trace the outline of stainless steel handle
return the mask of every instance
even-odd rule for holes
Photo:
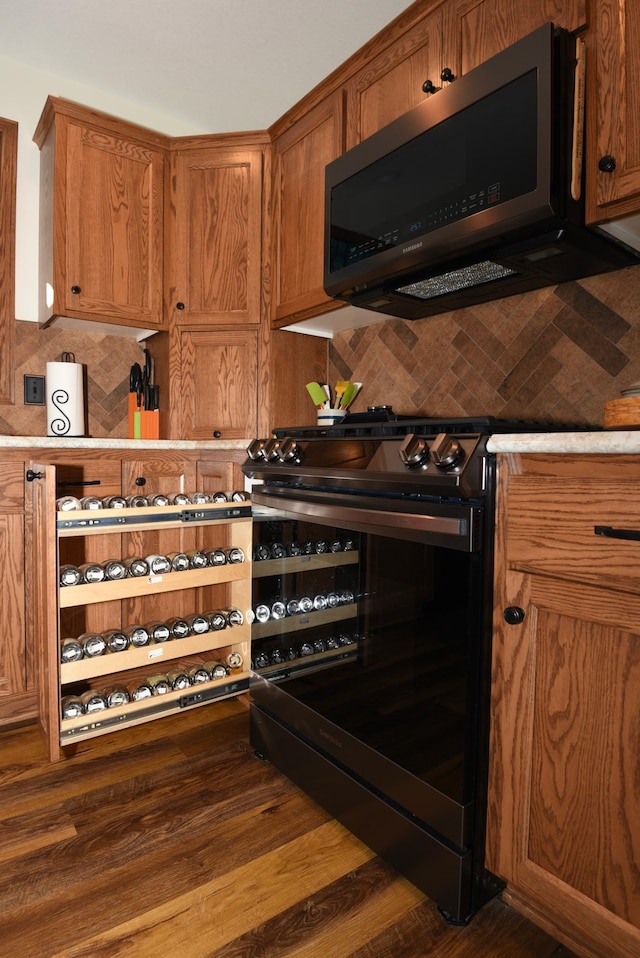
[[[334,524],[374,532],[385,535],[402,535],[403,530],[413,533],[430,534],[449,538],[453,548],[471,549],[471,519],[467,516],[451,516],[428,514],[416,512],[388,511],[344,504],[333,501],[320,501],[302,497],[298,499],[260,493],[255,486],[251,497],[254,503],[271,507],[286,514],[313,518]]]

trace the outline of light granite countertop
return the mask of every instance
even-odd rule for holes
[[[632,430],[620,430],[575,432],[494,434],[488,441],[487,450],[494,453],[517,453],[628,454],[640,454],[640,429]],[[0,448],[27,448],[84,449],[88,450],[115,449],[138,451],[150,450],[243,451],[247,448],[248,440],[142,440],[69,437],[65,438],[45,437],[0,436]]]
[[[204,441],[182,440],[142,440],[68,437],[64,438],[48,437],[0,436],[0,448],[27,448],[84,449],[88,450],[101,449],[144,450],[178,450],[229,451],[246,450],[248,443],[247,439],[231,440],[210,440]]]
[[[495,453],[516,453],[617,454],[640,454],[640,429],[633,430],[618,430],[574,432],[501,434],[490,437],[487,444],[488,451]]]

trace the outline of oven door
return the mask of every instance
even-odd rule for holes
[[[471,843],[479,756],[488,707],[488,640],[483,509],[479,506],[327,493],[254,486],[254,575],[251,688],[253,704],[419,824],[461,850]]]

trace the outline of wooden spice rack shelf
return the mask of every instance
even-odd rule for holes
[[[270,620],[264,623],[254,623],[252,627],[252,638],[255,640],[283,634],[297,633],[318,626],[350,619],[357,616],[357,603],[349,603],[335,608],[289,616],[279,619]]]
[[[187,690],[173,691],[160,696],[153,696],[138,702],[131,702],[121,706],[117,706],[92,715],[84,715],[74,719],[62,720],[60,724],[60,737],[62,745],[78,742],[103,734],[181,712],[186,708],[198,707],[211,702],[233,697],[249,689],[249,672],[241,672],[222,679],[196,685]]]
[[[246,692],[249,686],[251,651],[251,627],[248,620],[251,606],[252,511],[250,501],[133,508],[60,511],[55,509],[55,467],[38,463],[34,469],[33,514],[37,553],[42,555],[37,578],[40,675],[50,675],[51,686],[41,689],[41,722],[52,762],[60,758],[62,746]],[[61,543],[74,537],[79,543],[66,545],[63,553],[91,555],[91,561],[100,562],[112,557],[119,536],[122,558],[177,551],[175,544],[207,541],[206,549],[237,547],[244,552],[245,562],[125,579],[60,587],[57,570],[62,563]],[[178,616],[198,609],[234,607],[242,611],[244,623],[187,637],[61,663],[61,641],[86,632],[125,628],[150,619],[152,609],[160,620],[168,616],[174,600],[159,601],[165,593],[176,593],[175,606]],[[61,714],[62,698],[84,687],[97,690],[119,681],[129,687],[153,673],[163,673],[179,660],[181,668],[215,658],[219,649],[242,656],[241,670],[232,669],[226,677],[198,683],[187,688],[66,719]],[[92,546],[83,548],[81,539],[91,538]],[[104,535],[104,544],[95,539]]]

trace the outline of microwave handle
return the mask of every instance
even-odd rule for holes
[[[571,161],[571,198],[577,202],[581,197],[582,187],[584,129],[586,67],[585,44],[584,38],[578,37],[576,41],[576,63],[574,81],[574,100]]]

